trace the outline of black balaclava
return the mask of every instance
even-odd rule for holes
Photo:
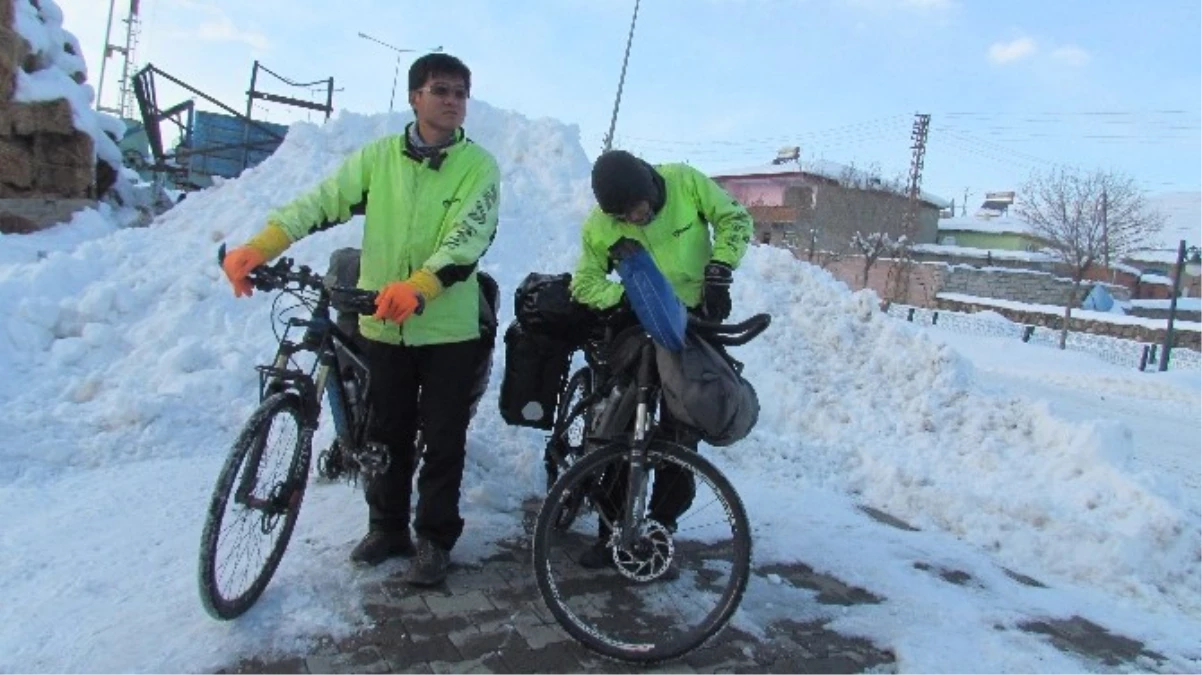
[[[592,186],[595,197],[602,211],[612,215],[623,215],[639,202],[645,200],[657,211],[663,204],[661,180],[650,165],[625,151],[614,150],[602,154],[595,162],[592,171]]]

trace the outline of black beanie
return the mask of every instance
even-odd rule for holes
[[[592,171],[592,188],[596,199],[601,210],[612,215],[624,214],[640,201],[646,200],[654,206],[658,195],[650,166],[628,152],[620,150],[613,150],[602,154],[595,162]]]

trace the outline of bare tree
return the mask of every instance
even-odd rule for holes
[[[1150,207],[1132,178],[1112,172],[1096,171],[1088,173],[1074,172],[1062,168],[1032,175],[1022,188],[1015,213],[1029,224],[1033,234],[1041,239],[1070,275],[1073,283],[1065,301],[1064,318],[1059,345],[1064,350],[1073,306],[1079,300],[1081,284],[1090,268],[1103,258],[1117,258],[1135,249],[1160,230],[1164,222],[1164,216]]]
[[[904,231],[906,210],[908,205],[904,180],[900,178],[889,180],[880,179],[878,171],[847,167],[840,175],[835,185],[824,186],[818,196],[816,218],[820,220],[829,245],[838,242],[863,258],[862,283],[867,286],[870,269],[881,257],[895,254],[908,239]]]

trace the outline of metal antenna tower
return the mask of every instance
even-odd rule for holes
[[[105,42],[95,104],[98,111],[115,114],[125,119],[132,118],[134,104],[132,71],[136,70],[135,55],[140,32],[139,9],[139,0],[130,0],[128,15],[123,21],[126,25],[124,46],[113,44],[111,39],[114,10],[118,0],[110,0],[110,7],[106,29]],[[117,107],[102,106],[102,98],[107,62],[114,53],[120,53],[122,57],[122,70],[119,82],[120,87]]]

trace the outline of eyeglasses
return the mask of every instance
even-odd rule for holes
[[[418,90],[440,98],[445,98],[452,96],[459,100],[466,100],[470,95],[468,89],[464,87],[454,87],[443,84],[433,84]]]

